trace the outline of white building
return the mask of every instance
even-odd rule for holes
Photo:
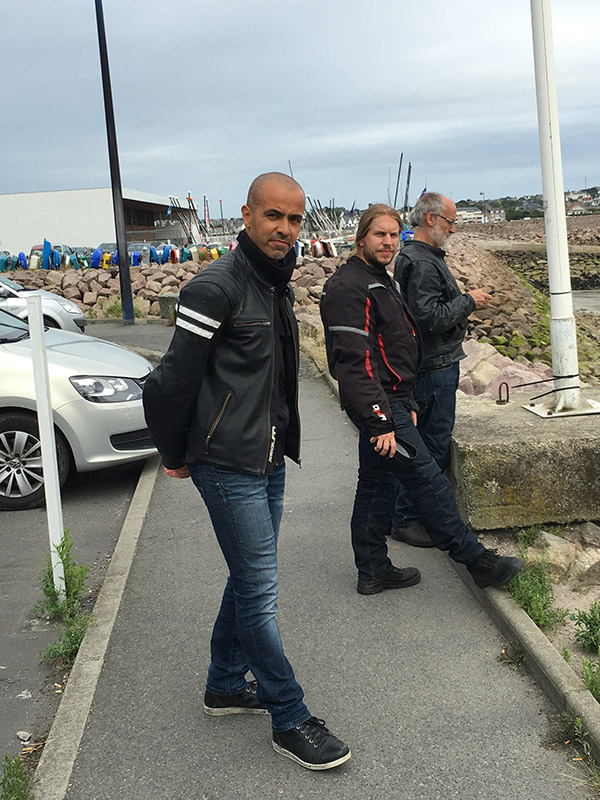
[[[83,246],[96,248],[101,242],[116,242],[111,188],[99,188],[14,194],[0,194],[0,249],[16,254],[22,251],[27,255],[32,246],[42,244],[45,237],[52,243],[66,244],[72,247]],[[130,190],[122,189],[127,237],[128,241],[162,242],[166,239],[178,244],[188,239],[189,223],[194,216],[187,207],[167,213],[171,203],[168,197]],[[177,219],[180,212],[188,222],[182,227]],[[192,239],[198,241],[197,226],[193,225]]]
[[[482,214],[481,210],[475,207],[469,207],[467,208],[457,208],[456,218],[459,223],[478,223],[482,222]]]

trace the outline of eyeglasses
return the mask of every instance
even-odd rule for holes
[[[436,212],[435,216],[436,216],[443,219],[451,226],[455,226],[457,221],[456,219],[450,219],[444,216],[445,215],[437,214]]]

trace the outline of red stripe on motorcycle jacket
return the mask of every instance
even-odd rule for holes
[[[374,377],[371,365],[370,358],[370,351],[366,349],[365,356],[365,368],[371,380],[374,380]]]
[[[402,380],[401,376],[392,368],[388,360],[385,350],[381,334],[378,334],[378,341],[381,355],[386,365],[392,374],[396,376],[398,380],[393,386],[393,391],[396,391],[398,387]]]

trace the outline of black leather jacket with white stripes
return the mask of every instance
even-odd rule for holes
[[[325,329],[327,354],[330,373],[339,382],[340,400],[343,408],[353,407],[365,419],[374,437],[394,430],[389,404],[390,400],[410,401],[415,376],[419,365],[420,349],[419,335],[395,283],[384,268],[370,266],[359,257],[353,256],[326,282],[321,298],[320,312]]]
[[[146,381],[143,398],[148,428],[167,468],[177,468],[186,463],[206,462],[223,468],[250,474],[270,474],[273,469],[276,405],[278,387],[274,387],[274,315],[275,289],[257,271],[240,246],[197,275],[182,289],[176,315],[175,332],[168,351]],[[293,336],[296,358],[295,401],[290,411],[285,455],[299,462],[300,425],[297,404],[298,337],[297,325],[292,309],[291,290],[288,286],[284,301]]]

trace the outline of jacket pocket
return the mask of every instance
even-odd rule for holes
[[[228,404],[234,392],[228,391],[226,394],[217,414],[212,423],[207,433],[204,444],[205,444],[205,453],[209,454],[210,442],[212,437],[224,414]]]
[[[252,326],[267,327],[271,327],[271,322],[268,320],[251,320],[247,321],[238,321],[233,323],[233,328],[248,327]]]

